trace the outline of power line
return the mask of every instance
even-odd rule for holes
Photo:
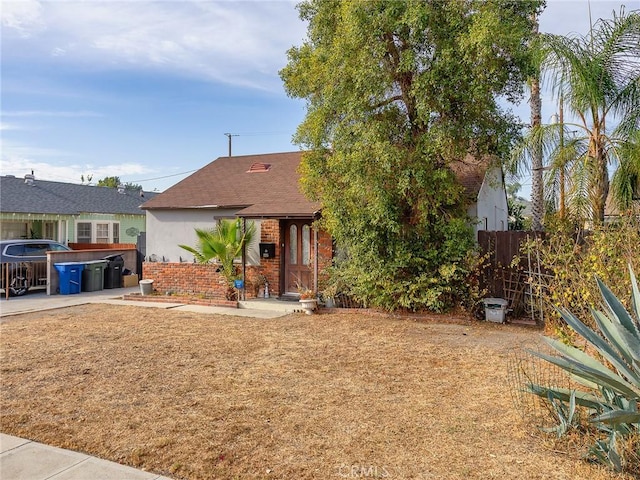
[[[259,136],[278,135],[282,135],[287,134],[291,135],[291,131],[278,131],[276,132],[249,132],[243,133],[245,132],[234,133],[231,135],[236,136]],[[226,132],[224,135],[228,135]]]
[[[158,180],[173,177],[187,174],[192,173],[198,170],[199,169],[195,169],[193,170],[179,173],[175,174],[158,177],[148,179],[144,179],[134,180],[131,182],[144,182]]]

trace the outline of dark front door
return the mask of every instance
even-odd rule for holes
[[[306,288],[313,288],[312,281],[311,248],[312,244],[311,225],[311,220],[292,220],[285,223],[285,230],[284,275],[285,273],[284,281],[285,293],[297,293],[299,287]]]

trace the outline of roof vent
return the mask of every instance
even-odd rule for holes
[[[262,162],[258,162],[253,164],[252,164],[248,171],[245,173],[260,173],[269,171],[271,164],[261,163]]]
[[[35,185],[34,180],[35,182],[35,177],[32,170],[32,173],[30,174],[26,174],[24,178],[25,180],[25,184],[32,186],[34,186]]]
[[[125,188],[122,184],[118,184],[117,186],[117,190],[119,194],[125,194]]]

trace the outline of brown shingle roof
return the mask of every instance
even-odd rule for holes
[[[479,159],[469,154],[463,160],[455,161],[450,164],[451,169],[464,189],[466,196],[472,201],[476,201],[484,180],[487,169],[495,163],[497,165],[497,159],[487,156],[483,157]]]
[[[302,151],[270,154],[226,157],[218,158],[148,202],[142,205],[143,209],[228,208],[246,208],[239,215],[246,216],[300,216],[309,217],[319,210],[319,204],[306,199],[299,189],[299,175],[297,169],[301,159]],[[256,165],[269,165],[268,169],[261,168],[258,172],[251,172],[252,165],[256,171]]]
[[[301,160],[302,152],[281,153],[227,157],[220,157],[154,198],[143,204],[141,208],[146,209],[232,208],[242,209],[237,214],[246,217],[310,217],[320,209],[320,204],[306,199],[299,189],[299,179],[298,166]],[[451,168],[464,188],[469,198],[475,201],[483,182],[485,173],[492,160],[488,157],[478,160],[469,155],[464,160],[451,163]]]

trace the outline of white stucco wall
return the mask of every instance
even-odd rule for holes
[[[508,230],[508,213],[507,198],[501,169],[498,167],[494,167],[487,171],[487,172],[478,196],[477,204],[473,208],[469,210],[469,214],[477,219],[475,226],[476,239],[478,230],[501,231]]]
[[[182,244],[194,247],[197,245],[197,237],[195,233],[195,228],[206,229],[212,229],[217,218],[234,218],[235,210],[204,210],[186,209],[184,210],[147,210],[147,223],[146,252],[147,256],[155,255],[158,260],[164,260],[168,262],[179,262],[181,257],[183,261],[193,262],[193,255],[178,246]],[[247,250],[247,264],[259,264],[259,253],[260,221],[256,221],[256,237],[251,245]]]

